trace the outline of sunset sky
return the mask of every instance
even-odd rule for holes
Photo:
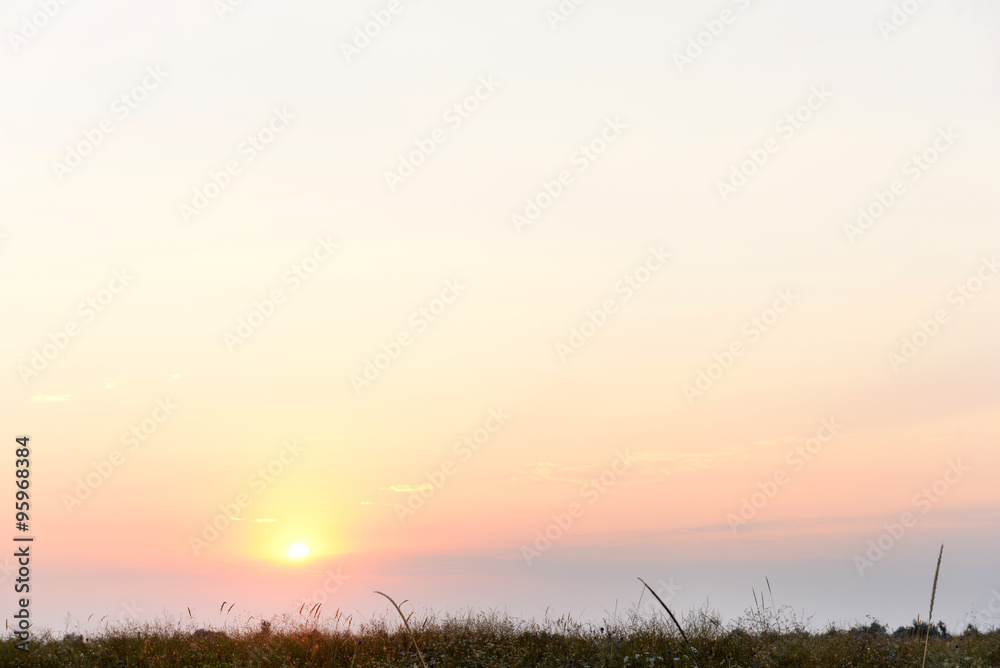
[[[531,619],[555,612],[596,619],[638,604],[642,576],[684,612],[708,603],[730,621],[749,608],[768,577],[776,601],[823,625],[877,618],[895,628],[925,613],[938,547],[946,545],[934,613],[952,628],[1000,626],[1000,449],[1000,258],[998,166],[1000,151],[1000,7],[988,0],[663,3],[650,0],[474,3],[397,0],[351,3],[184,0],[156,5],[105,0],[65,4],[10,0],[0,25],[0,286],[3,438],[32,437],[33,613],[37,622],[62,633],[67,612],[87,630],[101,618],[147,621],[192,611],[200,625],[218,625],[221,602],[237,603],[231,617],[296,612],[305,600],[368,617],[388,610],[376,589],[433,612],[498,609]],[[15,606],[9,557],[0,567],[8,619]],[[308,557],[289,559],[292,544],[306,545]]]

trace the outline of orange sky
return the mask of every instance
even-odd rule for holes
[[[209,6],[184,2],[165,8],[67,6],[0,67],[0,85],[12,93],[0,113],[0,290],[7,436],[31,435],[39,619],[56,629],[67,610],[79,618],[141,602],[138,620],[195,605],[205,616],[238,591],[245,616],[295,609],[340,568],[351,577],[330,593],[330,605],[381,611],[377,588],[442,609],[500,606],[531,616],[554,602],[588,615],[638,597],[633,576],[683,580],[679,603],[693,608],[710,595],[732,617],[749,604],[741,592],[770,576],[794,604],[815,601],[824,620],[878,614],[907,623],[906,576],[924,578],[942,541],[953,595],[940,604],[953,625],[990,601],[997,545],[998,253],[996,42],[988,31],[994,8],[927,4],[895,31],[884,27],[892,9],[855,2],[826,7],[731,2],[723,30],[696,2],[668,8],[643,0],[623,5],[589,3],[561,22],[527,1],[492,7],[410,5],[362,46],[344,49],[380,8],[310,6],[308,21],[253,3],[219,16]],[[293,543],[309,546],[309,558],[289,560]],[[573,593],[597,580],[592,601]],[[14,32],[33,7],[14,10]]]

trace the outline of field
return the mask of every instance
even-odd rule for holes
[[[607,667],[697,666],[718,668],[922,666],[927,629],[931,629],[926,666],[942,667],[994,668],[1000,665],[1000,631],[980,632],[971,627],[954,636],[943,625],[918,622],[891,632],[874,622],[866,626],[811,632],[785,611],[761,606],[726,626],[708,609],[689,613],[679,623],[686,632],[686,641],[666,614],[627,614],[625,619],[584,625],[565,618],[538,623],[517,620],[496,612],[446,618],[410,616],[407,627],[398,618],[368,619],[360,624],[338,612],[327,619],[316,612],[263,624],[248,621],[225,627],[225,632],[199,630],[191,619],[141,626],[105,627],[91,636],[39,634],[29,655],[16,649],[11,639],[0,644],[0,666],[60,668],[291,667],[455,666],[460,667]]]

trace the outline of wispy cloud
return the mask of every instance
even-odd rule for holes
[[[757,440],[750,442],[750,445],[759,446],[773,446],[799,442],[803,440],[801,437],[785,436],[783,437]]]
[[[516,482],[581,482],[585,477],[584,472],[589,469],[596,469],[592,466],[569,466],[561,465],[551,462],[536,462],[523,465],[520,473],[509,480]]]
[[[750,458],[750,447],[746,445],[737,445],[706,452],[693,450],[669,451],[644,450],[635,453],[635,458],[645,465],[646,472],[656,474],[690,471],[722,467],[735,461],[742,461]]]
[[[401,493],[407,493],[424,490],[429,490],[433,488],[430,484],[425,483],[420,485],[396,485],[378,488],[383,491],[388,490]]]
[[[564,482],[581,484],[592,481],[607,470],[606,466],[597,465],[592,462],[582,465],[562,465],[545,461],[522,465],[520,474],[509,478],[513,482]],[[639,462],[639,458],[634,455],[630,450],[626,450],[628,465],[631,466]]]
[[[34,395],[30,400],[34,402],[63,402],[71,399],[72,395],[65,394],[63,395]]]

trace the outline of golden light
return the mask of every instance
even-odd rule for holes
[[[306,557],[309,553],[308,547],[301,543],[294,543],[288,549],[288,557],[294,560],[298,560]]]

